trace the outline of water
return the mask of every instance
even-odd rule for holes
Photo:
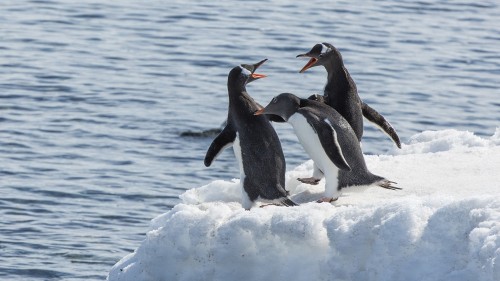
[[[112,265],[139,245],[151,219],[179,202],[178,196],[186,189],[196,187],[217,179],[230,179],[239,175],[231,151],[224,152],[210,168],[204,168],[202,160],[212,138],[179,137],[184,131],[200,131],[217,127],[223,122],[227,111],[226,76],[232,67],[241,63],[253,63],[265,58],[270,59],[259,71],[269,76],[249,85],[249,92],[264,105],[276,94],[287,91],[303,96],[321,92],[327,75],[322,68],[314,68],[303,74],[298,73],[306,61],[294,57],[322,41],[330,42],[339,48],[364,100],[385,115],[397,130],[403,142],[417,132],[452,128],[472,131],[479,135],[491,135],[500,123],[499,83],[500,79],[500,32],[498,24],[500,9],[497,1],[372,1],[308,1],[292,4],[276,0],[239,3],[230,1],[195,2],[177,1],[95,1],[44,0],[24,1],[3,0],[0,9],[0,280],[103,280]],[[288,125],[280,123],[277,128],[283,143],[289,170],[307,159]],[[365,124],[364,149],[366,153],[384,153],[395,148],[390,140],[370,124]]]

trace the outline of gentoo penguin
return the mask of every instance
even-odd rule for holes
[[[371,122],[375,124],[392,139],[399,149],[402,147],[398,136],[395,130],[391,125],[382,115],[362,101],[358,94],[356,85],[345,66],[340,52],[332,45],[328,43],[321,44],[317,44],[307,53],[298,55],[297,57],[310,57],[310,61],[299,71],[302,73],[308,69],[320,65],[324,66],[327,71],[328,75],[323,97],[317,95],[309,97],[312,99],[320,99],[333,108],[347,120],[353,129],[360,142],[363,134],[363,116]]]
[[[279,139],[267,116],[256,116],[252,113],[261,108],[246,91],[246,84],[267,76],[255,73],[257,68],[267,60],[266,59],[252,65],[243,64],[232,69],[229,74],[227,83],[229,99],[229,105],[226,125],[222,131],[212,142],[205,156],[204,164],[208,167],[221,151],[232,144],[236,158],[239,164],[242,193],[242,204],[245,209],[249,210],[257,199],[276,204],[288,206],[295,206],[296,204],[288,198],[285,188],[285,178],[286,164]]]
[[[376,185],[388,189],[401,189],[392,185],[394,183],[380,176],[372,174],[367,167],[357,137],[349,124],[337,111],[323,103],[307,99],[301,99],[291,93],[284,93],[277,96],[264,108],[257,111],[255,115],[268,114],[280,115],[285,121],[291,124],[300,142],[317,167],[325,174],[325,196],[319,201],[324,202],[335,201],[340,195],[340,190],[349,186]]]

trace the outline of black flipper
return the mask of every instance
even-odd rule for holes
[[[330,159],[338,168],[342,170],[351,171],[351,168],[347,162],[342,151],[342,149],[337,138],[337,133],[333,127],[331,122],[327,119],[323,120],[319,120],[317,116],[307,111],[302,111],[308,122],[314,129],[318,135],[322,146]]]
[[[374,109],[367,105],[366,103],[362,102],[362,112],[364,117],[371,122],[375,124],[391,138],[397,146],[399,148],[401,148],[401,143],[399,138],[395,130],[387,120],[379,113]]]
[[[207,151],[204,161],[205,166],[209,167],[213,161],[223,149],[231,145],[234,141],[236,137],[236,132],[230,125],[226,125],[226,127],[222,131],[213,141]]]

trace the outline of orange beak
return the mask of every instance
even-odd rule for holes
[[[299,73],[303,73],[304,72],[308,69],[312,67],[312,66],[319,60],[315,58],[311,58],[307,64],[299,71]]]
[[[260,115],[264,113],[264,108],[263,108],[259,110],[255,112],[254,111],[254,115]]]
[[[251,73],[251,77],[254,79],[258,79],[267,77],[266,75],[262,74],[253,73],[252,75]]]

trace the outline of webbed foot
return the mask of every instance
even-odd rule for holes
[[[395,182],[387,180],[384,180],[380,182],[379,181],[378,186],[379,186],[386,189],[393,190],[401,190],[403,189],[392,184],[398,184]]]

